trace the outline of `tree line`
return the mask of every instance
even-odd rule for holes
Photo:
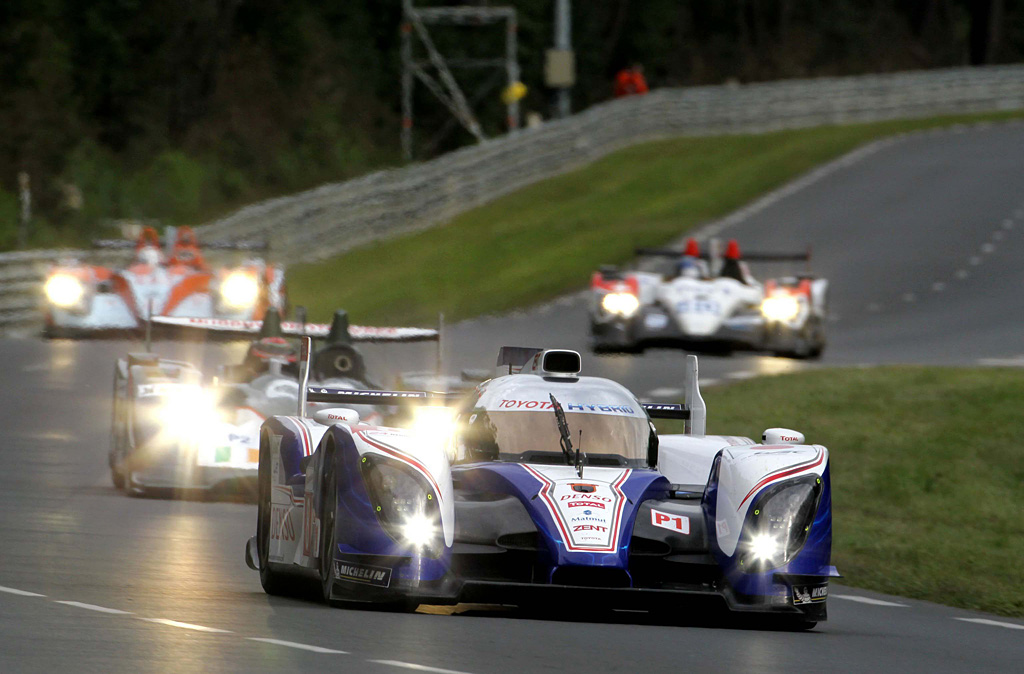
[[[398,162],[400,0],[88,0],[4,0],[0,14],[0,248],[13,246],[19,172],[32,178],[35,242],[44,243],[94,231],[98,223],[115,218],[154,218],[173,223],[199,221],[246,201],[340,179]],[[578,77],[572,100],[576,110],[610,97],[613,73],[630,63],[643,63],[651,86],[676,86],[1020,61],[1024,47],[1024,0],[573,0],[573,18]],[[543,87],[543,58],[552,40],[553,0],[498,0],[489,4],[515,6],[519,15],[519,58],[528,92],[523,108],[549,115],[551,93]],[[440,28],[432,31],[439,49],[447,55],[501,55],[502,34],[482,29]],[[447,114],[421,87],[416,96],[417,128],[431,133],[442,128]],[[478,106],[487,133],[502,133],[504,120],[496,82]],[[440,153],[469,141],[457,130],[430,147]],[[485,73],[459,73],[466,90],[486,89]],[[489,3],[453,0],[416,0],[418,6]]]

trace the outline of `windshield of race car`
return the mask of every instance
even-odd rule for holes
[[[503,409],[472,408],[461,415],[458,462],[501,461],[555,464],[565,464],[566,460],[560,447],[560,436],[556,418],[550,402],[539,401],[530,409],[507,407]],[[651,440],[651,428],[646,417],[635,403],[631,405],[593,405],[591,410],[582,405],[567,403],[565,415],[573,447],[580,446],[585,465],[645,467],[647,463],[648,445]],[[584,411],[573,408],[585,407]]]

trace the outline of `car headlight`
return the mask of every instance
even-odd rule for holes
[[[750,511],[746,529],[740,543],[740,568],[747,572],[757,572],[781,566],[790,561],[804,544],[816,511],[821,488],[821,478],[815,476],[802,478],[777,485],[756,501]]]
[[[445,451],[450,449],[456,431],[455,410],[451,408],[440,406],[423,406],[414,409],[411,429],[416,436],[418,441],[427,446]],[[448,458],[452,458],[450,453]]]
[[[163,397],[157,410],[157,417],[163,435],[183,440],[195,440],[210,431],[211,426],[217,423],[216,402],[210,392],[198,387],[183,386],[169,391]]]
[[[437,497],[423,479],[412,470],[397,462],[375,455],[366,455],[361,458],[362,474],[370,496],[370,500],[382,527],[392,539],[432,558],[438,557],[444,548]]]
[[[630,293],[608,293],[601,299],[601,304],[605,311],[612,314],[616,314],[628,317],[634,314],[639,307],[639,301],[637,297]]]
[[[798,298],[791,295],[779,295],[765,298],[761,305],[761,312],[764,317],[772,321],[778,321],[785,322],[790,321],[797,317],[801,308]]]
[[[257,279],[250,273],[236,271],[229,274],[220,285],[220,293],[222,301],[231,308],[243,308],[253,306],[259,297],[259,285]]]
[[[78,304],[83,298],[85,291],[84,284],[76,277],[70,274],[58,273],[49,277],[44,286],[44,291],[49,301],[57,307],[69,308]]]

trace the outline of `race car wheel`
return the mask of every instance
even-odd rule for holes
[[[321,582],[323,599],[326,603],[331,604],[335,579],[334,570],[334,552],[336,548],[336,533],[337,497],[338,491],[334,449],[332,441],[328,441],[324,446],[321,489],[320,536],[320,549],[319,572]]]
[[[268,444],[261,439],[261,449],[258,467],[257,545],[261,585],[266,593],[272,595],[283,595],[290,594],[293,589],[291,580],[274,571],[270,566],[269,559],[270,530],[272,521],[271,510],[271,480],[270,453]]]

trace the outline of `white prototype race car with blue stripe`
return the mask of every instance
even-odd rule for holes
[[[337,312],[331,325],[282,322],[273,310],[264,321],[160,317],[153,322],[177,328],[190,327],[236,337],[254,338],[242,363],[220,367],[215,377],[207,377],[191,363],[164,358],[152,353],[134,353],[117,361],[114,377],[114,402],[109,462],[114,485],[136,495],[159,490],[205,489],[235,485],[250,493],[258,469],[260,428],[267,417],[294,411],[299,398],[298,347],[286,338],[310,334],[324,341],[315,351],[309,367],[312,380],[335,388],[374,389],[356,342],[399,342],[438,341],[438,330],[422,328],[350,326],[344,311]],[[356,408],[368,420],[381,420],[381,410],[371,403]]]
[[[578,352],[504,347],[498,361],[498,376],[482,383],[459,401],[426,392],[345,391],[312,384],[303,388],[307,401],[333,405],[313,413],[270,417],[261,428],[256,532],[246,546],[246,558],[269,594],[291,593],[311,579],[319,583],[326,601],[399,606],[472,602],[524,605],[560,601],[576,606],[668,610],[695,603],[764,617],[790,628],[805,629],[825,619],[829,579],[838,575],[831,563],[831,500],[828,451],[821,445],[806,445],[800,432],[768,428],[760,444],[742,437],[705,434],[705,407],[697,386],[697,358],[688,355],[685,404],[645,405],[617,382],[581,375]],[[373,401],[413,405],[415,422],[406,429],[366,423],[352,406]],[[658,435],[653,419],[682,419],[684,433]]]

